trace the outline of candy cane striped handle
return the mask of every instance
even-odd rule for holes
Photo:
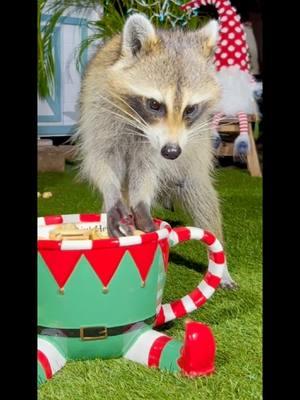
[[[157,326],[178,318],[182,317],[204,305],[207,300],[211,297],[220,283],[223,274],[226,261],[222,245],[221,244],[212,233],[195,227],[181,227],[172,229],[169,235],[169,239],[171,247],[181,242],[192,240],[198,240],[205,244],[208,248],[209,261],[208,270],[203,279],[193,291],[180,299],[167,304],[161,305],[160,309],[158,310],[155,325]]]

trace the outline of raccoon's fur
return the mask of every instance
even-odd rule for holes
[[[103,195],[105,209],[108,214],[108,229],[112,235],[122,235],[121,225],[126,234],[132,233],[132,222],[139,230],[150,231],[154,229],[150,213],[151,206],[157,197],[171,194],[177,197],[193,219],[194,225],[212,231],[221,241],[223,240],[218,198],[212,183],[213,160],[212,141],[210,128],[212,112],[220,98],[220,89],[216,79],[213,63],[213,52],[217,39],[218,26],[216,21],[212,21],[200,30],[193,32],[155,30],[151,23],[143,15],[135,14],[126,21],[122,34],[115,36],[102,47],[90,62],[83,80],[80,101],[81,114],[78,132],[76,136],[81,163],[81,174],[91,182]],[[224,286],[234,286],[227,270],[222,282]]]

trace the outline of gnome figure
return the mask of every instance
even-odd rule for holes
[[[228,0],[195,0],[181,6],[182,9],[188,12],[199,8],[206,5],[214,5],[219,15],[219,38],[215,54],[215,64],[217,72],[217,76],[222,88],[222,97],[216,113],[213,118],[214,144],[216,150],[222,142],[217,130],[219,123],[222,118],[238,118],[239,122],[240,132],[234,143],[234,158],[244,161],[250,150],[250,143],[248,133],[248,114],[257,114],[257,105],[255,101],[254,92],[256,84],[254,78],[250,73],[249,52],[244,29],[236,10]]]

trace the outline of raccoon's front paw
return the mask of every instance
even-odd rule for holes
[[[221,288],[223,289],[230,290],[234,290],[238,289],[238,285],[231,277],[228,271],[228,268],[226,264],[225,268],[224,273],[221,280],[220,285]]]
[[[152,232],[156,230],[157,228],[154,223],[150,214],[149,208],[144,202],[140,202],[136,207],[132,208],[132,212],[134,217],[134,221],[136,228],[144,232]]]
[[[220,283],[220,287],[223,289],[228,290],[237,290],[238,288],[238,284],[228,275],[229,276],[224,275]]]
[[[223,281],[225,282],[221,282],[220,285],[221,288],[227,290],[237,290],[239,287],[237,283],[233,281]]]
[[[129,236],[134,234],[135,229],[133,216],[129,212],[126,206],[125,206],[120,199],[107,213],[107,228],[109,236],[117,237],[124,236]]]

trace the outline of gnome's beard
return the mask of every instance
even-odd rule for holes
[[[223,68],[217,72],[217,76],[222,88],[222,97],[217,111],[228,116],[236,116],[238,112],[243,112],[247,114],[258,114],[258,108],[254,96],[255,84],[252,77],[248,72],[240,70],[238,66],[233,66],[231,67]]]

